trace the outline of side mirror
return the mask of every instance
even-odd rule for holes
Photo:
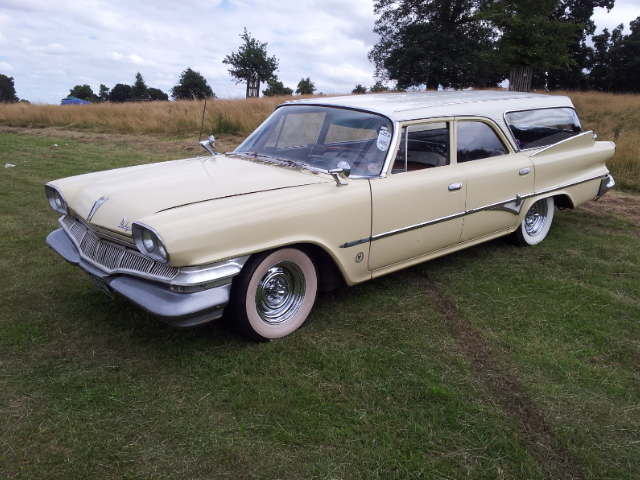
[[[199,144],[212,155],[216,155],[218,153],[213,150],[215,147],[215,136],[211,135],[208,140],[200,141]]]
[[[348,185],[348,182],[346,180],[350,175],[351,171],[351,167],[349,163],[345,161],[340,161],[335,169],[328,170],[328,173],[331,174],[336,182],[337,186],[341,186]]]

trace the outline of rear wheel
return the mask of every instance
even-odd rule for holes
[[[537,201],[530,207],[517,230],[513,234],[513,238],[518,245],[523,246],[535,245],[541,242],[547,235],[550,229],[552,223],[554,212],[554,201],[553,197],[548,197]]]
[[[253,255],[245,265],[239,275],[234,279],[231,304],[231,309],[238,326],[243,334],[254,341],[264,341],[285,336],[296,330],[304,323],[312,308],[317,294],[318,284],[316,269],[312,259],[302,250],[295,248],[283,248],[278,250]]]

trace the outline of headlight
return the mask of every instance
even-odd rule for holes
[[[52,185],[48,184],[45,187],[46,194],[49,202],[52,208],[59,213],[66,215],[68,214],[68,210],[67,203],[62,194],[57,188]]]
[[[154,230],[146,225],[134,222],[132,226],[132,231],[134,239],[139,250],[144,254],[162,263],[168,264],[169,255],[166,248],[158,233]]]

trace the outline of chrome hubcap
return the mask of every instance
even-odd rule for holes
[[[303,303],[306,286],[304,274],[297,264],[291,262],[283,261],[271,267],[263,276],[258,283],[255,297],[257,312],[264,322],[273,325],[284,323],[296,314]]]
[[[535,202],[525,216],[524,224],[526,233],[530,236],[537,236],[542,230],[546,223],[548,212],[548,204],[546,199]]]

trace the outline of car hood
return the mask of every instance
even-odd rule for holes
[[[319,183],[330,182],[330,177],[302,170],[260,162],[234,156],[219,155],[214,157],[195,158],[94,173],[51,182],[63,192],[71,209],[78,215],[95,225],[126,235],[130,234],[131,223],[145,217],[166,210],[222,198]]]

